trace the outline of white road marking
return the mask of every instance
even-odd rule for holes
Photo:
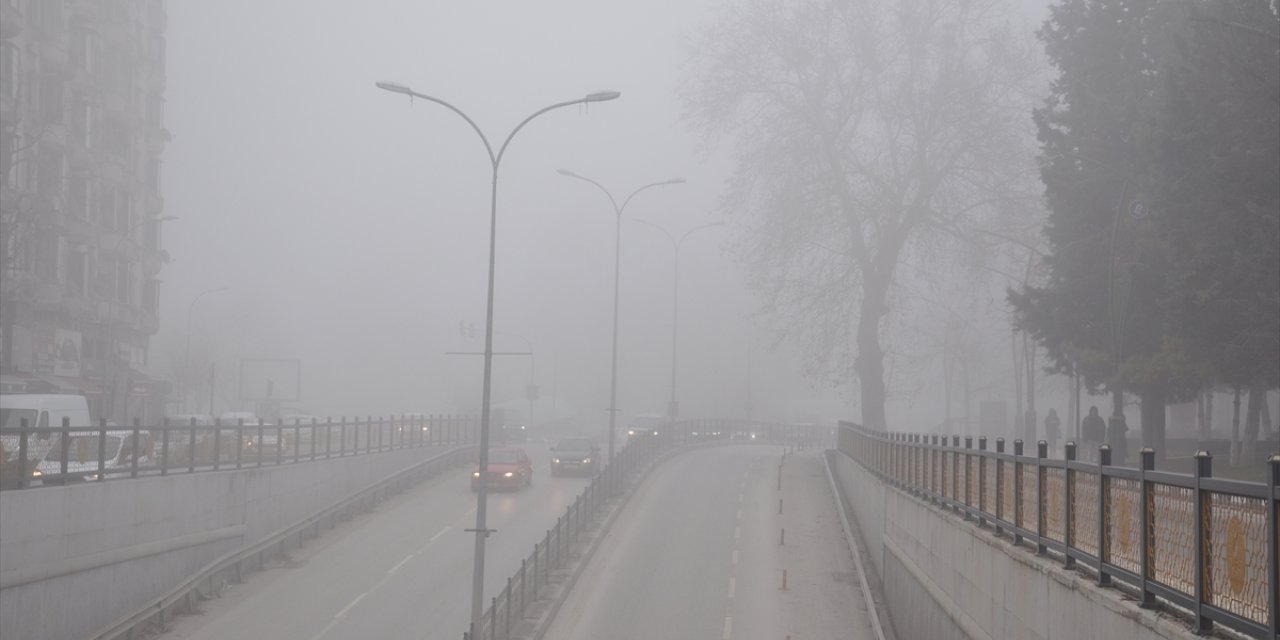
[[[412,554],[403,559],[396,565],[389,569],[387,573],[390,574],[396,571],[406,563],[413,558]]]
[[[741,520],[742,514],[742,510],[740,507],[737,511],[737,519],[740,520]]]
[[[367,593],[363,593],[358,596],[350,603],[338,612],[334,617],[336,619],[342,618],[346,613],[367,595]]]
[[[725,619],[723,634],[722,636],[724,640],[730,640],[732,633],[732,616],[726,616]]]
[[[732,553],[732,564],[736,565],[737,563],[738,565],[739,557],[739,553],[737,549],[734,549]]]
[[[738,501],[740,505],[743,502],[744,498],[743,494],[740,493],[738,497]]]
[[[728,593],[728,597],[731,599],[735,597],[736,589],[736,578],[732,577],[729,580]]]
[[[735,525],[735,540],[738,540],[740,537],[740,526]]]
[[[450,527],[446,527],[441,530],[431,537],[429,541],[433,542],[450,529]]]

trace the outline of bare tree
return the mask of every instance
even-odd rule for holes
[[[713,137],[731,136],[737,139],[737,163],[724,207],[747,220],[739,247],[766,308],[805,350],[808,373],[840,383],[856,380],[860,385],[862,418],[866,425],[884,429],[886,396],[882,321],[893,306],[895,271],[910,252],[945,251],[950,243],[967,241],[975,228],[990,225],[1003,214],[1024,215],[1035,188],[1030,112],[1040,56],[1027,38],[1010,28],[1002,3],[995,0],[758,0],[730,6],[694,45],[693,69],[684,93],[689,117]]]

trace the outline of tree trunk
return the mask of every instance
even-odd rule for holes
[[[1260,411],[1260,421],[1262,433],[1262,437],[1270,441],[1271,447],[1274,450],[1277,440],[1280,440],[1273,432],[1273,423],[1270,409],[1269,392],[1262,393],[1262,399]]]
[[[887,277],[869,272],[866,276],[857,332],[858,352],[854,362],[859,381],[863,426],[873,430],[886,430],[887,424],[885,407],[886,397],[883,360],[884,354],[879,341],[879,323],[886,311],[884,302],[888,286]]]
[[[1254,462],[1258,452],[1258,440],[1261,412],[1261,405],[1265,402],[1266,386],[1263,380],[1256,378],[1251,385],[1249,391],[1246,419],[1242,445],[1242,452],[1248,452],[1248,460],[1241,460],[1246,464]]]
[[[1229,464],[1234,466],[1239,464],[1240,452],[1240,413],[1241,389],[1237,386],[1234,390],[1231,438],[1229,460]]]
[[[1157,461],[1163,461],[1167,458],[1166,435],[1166,407],[1167,391],[1164,385],[1154,385],[1142,391],[1140,398],[1141,402],[1141,437],[1142,447],[1154,449]]]
[[[1197,413],[1196,417],[1197,437],[1199,443],[1203,446],[1210,436],[1208,428],[1208,422],[1206,412],[1206,405],[1205,392],[1197,393],[1196,402],[1196,409]]]

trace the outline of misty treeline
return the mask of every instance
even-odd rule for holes
[[[808,373],[837,384],[857,382],[864,425],[886,428],[886,340],[908,343],[919,336],[891,336],[892,316],[908,311],[921,278],[942,284],[952,295],[932,306],[945,310],[942,334],[954,335],[968,294],[982,289],[975,263],[1008,275],[1013,330],[1024,331],[1047,353],[1051,372],[1078,374],[1089,391],[1141,398],[1143,443],[1162,450],[1165,405],[1220,387],[1249,393],[1246,434],[1256,439],[1264,392],[1276,386],[1280,358],[1277,247],[1277,20],[1264,0],[1070,0],[1056,3],[1036,35],[1019,23],[1011,0],[756,0],[727,7],[692,45],[693,66],[683,93],[688,117],[713,139],[732,139],[737,159],[723,208],[742,223],[738,249],[766,311],[805,352]],[[1031,266],[1041,264],[1048,272],[1034,283]]]

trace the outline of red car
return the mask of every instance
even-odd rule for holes
[[[492,489],[502,489],[517,490],[532,483],[533,467],[532,462],[523,449],[515,447],[491,449],[489,453],[487,475],[487,488]],[[478,491],[481,480],[478,465],[472,469],[471,478],[471,491]]]

